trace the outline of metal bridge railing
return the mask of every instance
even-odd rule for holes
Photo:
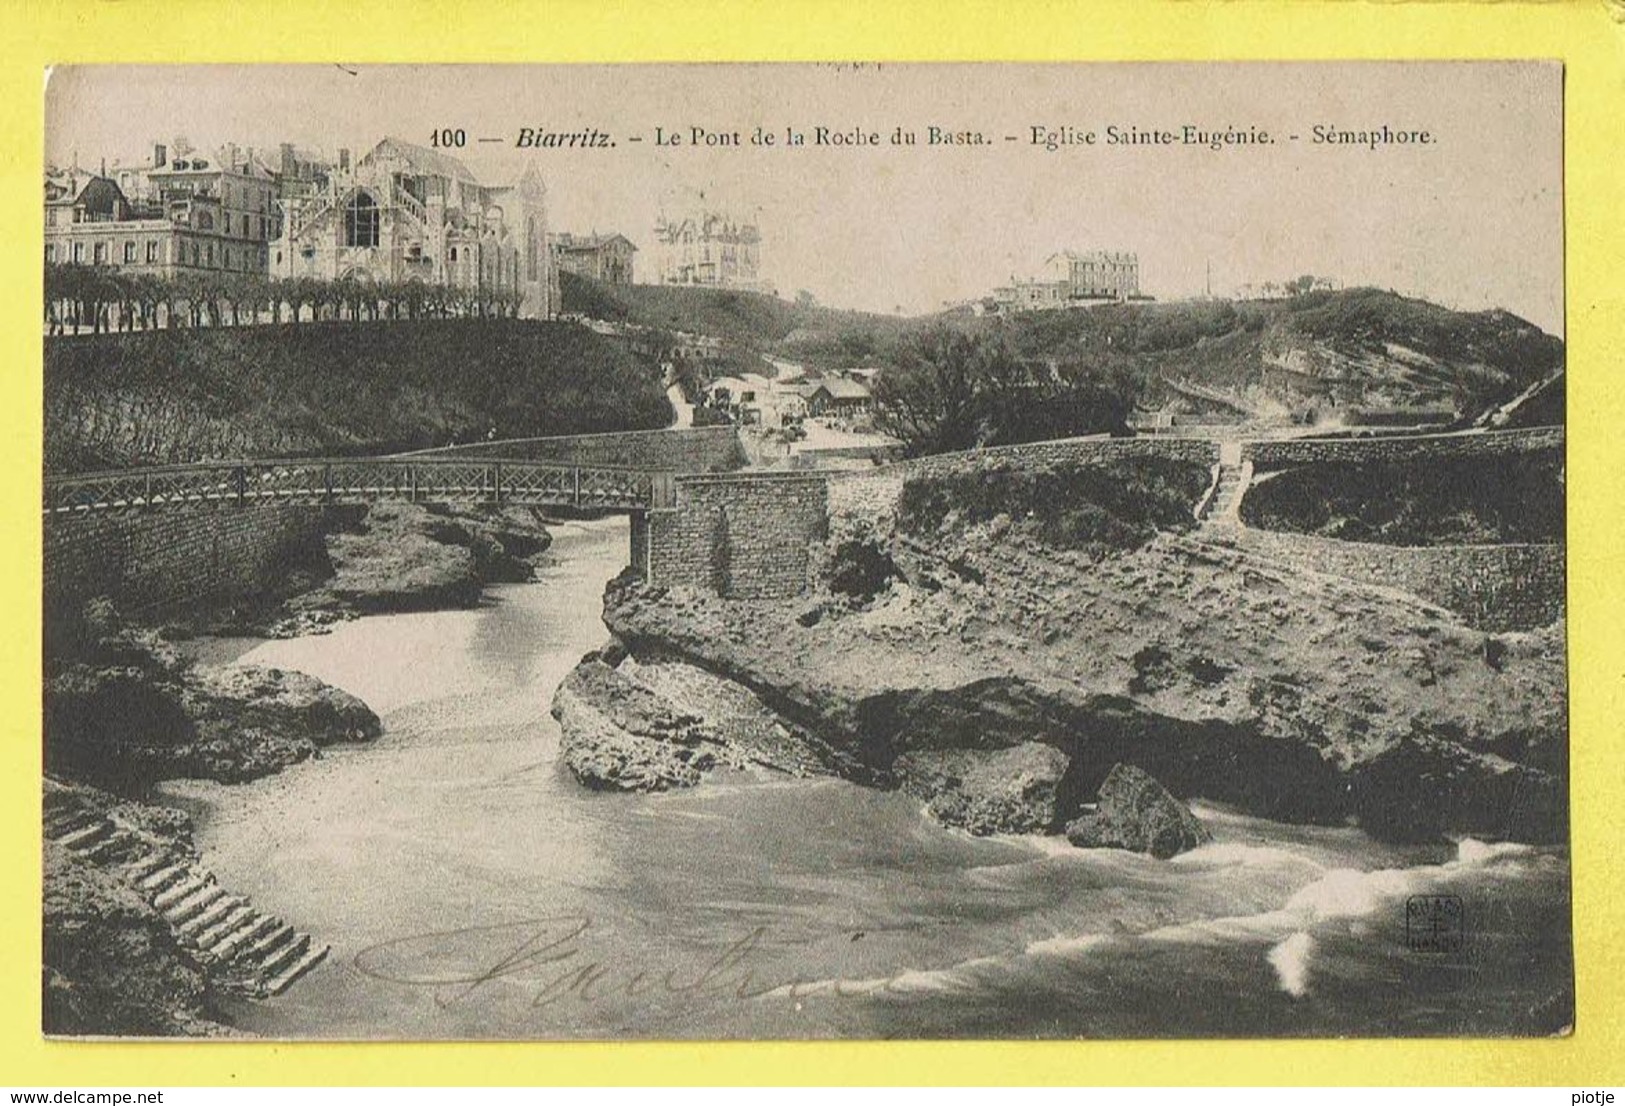
[[[674,476],[650,471],[523,461],[446,458],[392,459],[332,459],[243,461],[164,466],[47,478],[44,485],[44,514],[48,517],[114,510],[188,506],[223,506],[274,503],[315,504],[383,501],[464,502],[636,510],[674,505]]]

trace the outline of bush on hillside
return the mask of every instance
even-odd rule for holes
[[[669,424],[672,412],[659,382],[619,344],[569,324],[507,319],[447,319],[167,330],[47,340],[45,355],[46,464],[52,471],[260,455],[354,454],[429,447],[499,436],[516,437],[658,428]]]
[[[1001,515],[1008,517],[1012,526],[1054,547],[1082,551],[1097,557],[1138,547],[1160,530],[1185,530],[1194,524],[1192,509],[1210,480],[1210,472],[1200,464],[1157,458],[1132,458],[1097,464],[1062,462],[1037,465],[992,458],[973,462],[949,474],[909,477],[899,503],[899,528],[906,533],[928,537],[958,527],[992,522]]]
[[[1009,343],[998,336],[975,334],[940,326],[918,336],[899,350],[895,364],[881,372],[874,385],[874,420],[877,427],[902,441],[907,452],[914,456],[967,449],[982,445],[1012,444],[1100,432],[1123,433],[1133,404],[1133,386],[1126,374],[1099,371],[1085,363],[1074,362],[1064,367],[1020,358]]]
[[[1287,471],[1258,484],[1242,499],[1241,516],[1245,524],[1262,529],[1312,534],[1343,540],[1398,545],[1545,543],[1564,540],[1565,505],[1562,452],[1552,451],[1502,458],[1468,458],[1385,464],[1316,465]]]

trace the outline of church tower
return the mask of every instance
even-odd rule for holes
[[[520,280],[521,302],[519,312],[521,318],[542,319],[554,318],[560,311],[559,282],[549,243],[546,203],[546,188],[537,169],[532,165],[526,169],[517,186],[520,201],[517,226],[520,248]]]

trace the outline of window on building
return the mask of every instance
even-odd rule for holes
[[[275,254],[275,262],[279,265],[282,263],[283,257],[282,251],[278,250]]]
[[[199,229],[207,231],[212,230],[214,226],[214,222],[212,214],[206,210],[197,212],[196,221],[196,225]]]
[[[375,201],[366,192],[357,192],[350,200],[345,209],[345,244],[349,247],[376,247],[379,243],[379,213]]]
[[[535,217],[530,215],[527,219],[526,230],[526,279],[532,282],[539,280],[538,269],[538,245],[540,237]]]
[[[159,260],[159,243],[154,240],[146,242],[146,260],[148,264],[156,264]]]
[[[58,225],[58,211],[55,207],[46,209],[46,221],[48,226],[54,226]]]
[[[45,261],[48,263],[54,263],[56,260],[56,248],[54,243],[47,243],[45,246]]]
[[[214,250],[212,242],[206,246],[205,257],[205,262],[208,267],[213,267],[214,263]]]
[[[233,257],[232,252],[228,249],[223,250],[223,268],[230,270],[233,266]]]
[[[106,264],[108,259],[108,251],[107,244],[103,242],[99,242],[94,245],[94,254],[93,252],[94,263],[98,265]]]
[[[133,241],[127,241],[124,246],[124,263],[134,263],[137,259],[137,244]]]
[[[75,264],[84,262],[84,243],[75,241],[72,245],[72,260]]]
[[[452,263],[456,263],[458,259],[458,249],[454,245],[450,250],[450,260]]]

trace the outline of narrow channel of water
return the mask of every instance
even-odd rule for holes
[[[1291,828],[1199,806],[1217,842],[1170,862],[1027,839],[975,839],[929,822],[913,800],[832,780],[733,779],[678,793],[646,796],[587,792],[559,767],[549,695],[582,654],[607,638],[599,617],[603,584],[626,563],[625,520],[562,525],[539,583],[494,588],[479,610],[362,618],[323,636],[258,644],[242,660],[306,671],[363,697],[385,719],[385,736],[244,786],[176,782],[166,792],[195,813],[202,856],[224,883],[334,947],[328,960],[281,997],[234,1008],[241,1027],[268,1036],[366,1038],[1074,1036],[1464,1034],[1550,1031],[1569,1009],[1566,852],[1502,846],[1399,849],[1375,844],[1356,830]],[[1415,895],[1452,895],[1466,910],[1460,951],[1424,951],[1407,928],[1406,900]]]

